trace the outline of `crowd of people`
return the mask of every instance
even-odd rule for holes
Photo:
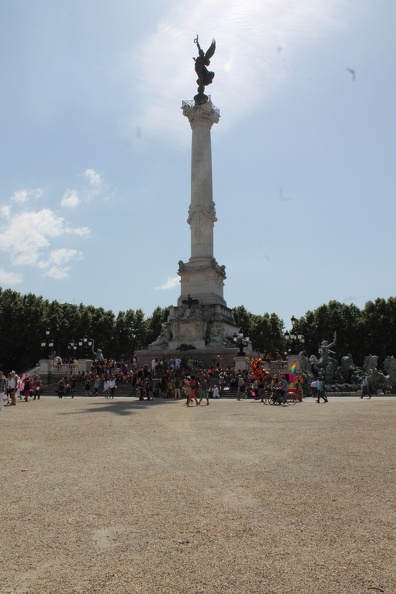
[[[42,383],[39,375],[31,376],[28,374],[23,374],[20,378],[15,371],[11,371],[6,378],[1,370],[0,372],[0,410],[3,410],[4,406],[16,406],[18,400],[29,402],[30,399],[39,400],[42,392]]]
[[[114,398],[117,385],[129,386],[131,392],[140,400],[151,400],[156,397],[180,399],[185,398],[189,406],[191,402],[199,403],[205,400],[209,405],[209,398],[220,398],[222,391],[237,383],[238,378],[233,367],[223,367],[220,356],[207,367],[202,359],[186,359],[179,358],[169,359],[153,358],[149,364],[146,360],[143,365],[139,365],[135,357],[129,361],[110,359],[93,360],[90,372],[68,372],[59,380],[57,392],[60,398],[70,395],[73,399],[76,392],[76,386],[84,386],[84,393],[88,396],[95,396],[101,394],[108,398]],[[210,384],[211,378],[215,379],[215,385]]]
[[[236,393],[238,400],[251,398],[262,400],[265,392],[271,391],[275,402],[281,402],[283,397],[292,389],[296,395],[296,399],[302,401],[304,395],[310,395],[318,401],[328,402],[323,378],[318,376],[307,389],[303,385],[302,378],[297,375],[291,385],[288,373],[278,374],[265,371],[260,358],[256,358],[247,370],[239,371],[232,366],[223,365],[220,355],[207,366],[202,359],[178,357],[167,359],[154,357],[150,362],[146,361],[140,366],[135,356],[128,361],[102,358],[92,361],[90,372],[76,371],[78,362],[70,360],[67,372],[59,379],[56,392],[59,398],[70,396],[74,398],[77,390],[80,395],[82,390],[86,396],[103,396],[114,400],[117,386],[127,386],[130,394],[134,395],[140,400],[152,400],[156,397],[179,399],[186,399],[186,405],[200,405],[204,400],[208,406],[210,399],[217,399],[229,392]],[[0,371],[0,411],[5,405],[15,406],[18,400],[39,400],[44,388],[38,375],[31,376],[27,373],[20,377],[12,370],[6,378]],[[55,359],[55,366],[59,362]],[[269,360],[269,355],[264,359]]]

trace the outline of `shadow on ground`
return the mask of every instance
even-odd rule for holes
[[[73,411],[63,411],[58,414],[68,415],[88,413],[95,413],[108,412],[119,415],[129,415],[134,413],[143,408],[149,408],[164,404],[181,403],[181,400],[162,399],[146,400],[141,401],[137,400],[121,401],[114,399],[106,400],[102,402],[87,402],[87,408]]]

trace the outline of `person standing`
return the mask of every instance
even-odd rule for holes
[[[328,401],[325,391],[324,381],[323,380],[321,376],[318,377],[317,386],[317,403],[320,403],[320,399],[323,398],[324,402],[325,403],[329,402]]]
[[[110,398],[114,399],[116,385],[116,381],[114,377],[112,376],[111,376],[109,381],[110,397]]]
[[[241,375],[238,379],[237,384],[237,400],[239,401],[241,397],[242,393],[244,396],[245,382],[242,376]]]
[[[75,395],[75,391],[77,382],[75,377],[73,376],[72,375],[70,382],[70,390],[71,398],[73,399]]]
[[[8,383],[9,394],[11,398],[11,405],[16,405],[16,401],[17,381],[17,377],[15,371],[11,371],[9,378]]]
[[[29,400],[29,399],[31,391],[31,379],[29,375],[26,375],[23,381],[23,391],[24,399],[27,403]]]
[[[202,377],[200,383],[200,389],[199,398],[200,396],[199,404],[201,404],[202,400],[206,398],[206,404],[209,405],[208,385],[208,380],[204,377]]]
[[[312,398],[317,398],[318,388],[318,380],[316,379],[312,381],[310,387],[310,391]]]
[[[107,377],[104,381],[104,384],[103,389],[105,398],[108,398],[109,396],[109,380]]]
[[[0,371],[0,411],[2,411],[4,406],[4,401],[6,397],[5,395],[6,387],[6,380],[3,375],[3,373],[4,372]]]
[[[154,392],[154,387],[153,382],[150,376],[149,376],[145,383],[145,390],[147,398],[147,400],[153,400]]]
[[[99,392],[100,384],[100,378],[98,374],[96,374],[94,378],[94,396],[98,396]]]
[[[181,399],[181,380],[179,376],[177,376],[174,381],[174,398],[178,400],[179,399]]]
[[[40,397],[42,389],[42,383],[40,377],[37,376],[35,379],[34,384],[34,395],[33,399],[35,400],[37,399],[35,398],[40,399]]]
[[[360,398],[362,399],[365,397],[363,396],[368,396],[369,400],[371,397],[371,396],[369,393],[369,385],[368,381],[367,376],[364,376],[363,381],[362,379],[361,385],[362,393]]]
[[[158,360],[157,358],[153,358],[151,362],[151,371],[153,375],[156,375],[158,364]]]
[[[85,390],[86,396],[90,396],[92,395],[91,390],[91,380],[90,375],[91,374],[87,373],[85,379]]]
[[[66,397],[66,386],[64,378],[63,377],[59,380],[58,384],[58,388],[57,393],[58,393],[58,397],[61,398],[64,396]]]
[[[194,375],[192,375],[190,379],[191,380],[186,380],[186,382],[189,388],[189,391],[187,400],[186,405],[189,406],[192,399],[194,399],[197,406],[199,405],[196,394],[196,391],[198,387],[198,384]]]

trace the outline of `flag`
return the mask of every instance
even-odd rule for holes
[[[298,362],[294,361],[290,368],[290,373],[295,373],[296,371],[296,363]]]

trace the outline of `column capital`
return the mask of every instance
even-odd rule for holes
[[[211,126],[215,123],[218,123],[220,118],[220,110],[211,103],[210,98],[208,101],[202,104],[197,104],[193,101],[183,101],[182,104],[183,115],[187,117],[189,121],[192,128],[195,123],[201,123],[201,124],[205,122]]]

